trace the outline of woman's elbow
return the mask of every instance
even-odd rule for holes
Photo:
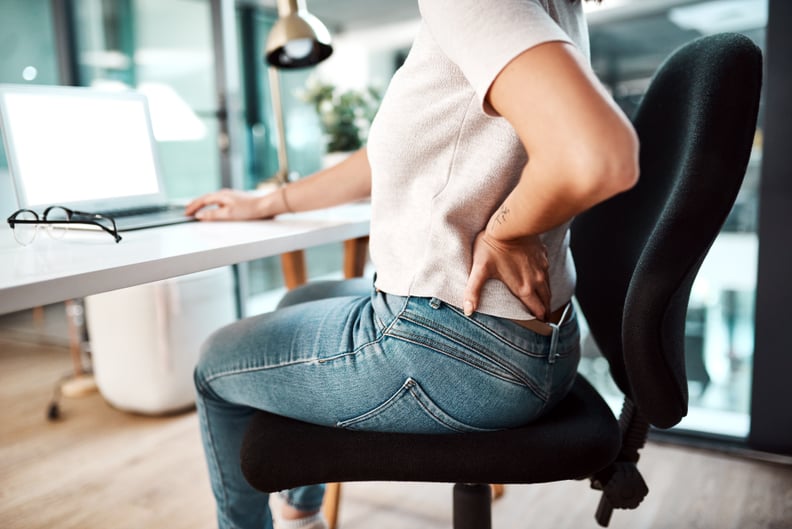
[[[579,169],[578,174],[584,175],[590,192],[602,200],[629,190],[637,184],[639,177],[639,140],[631,125],[627,124],[617,132],[609,134],[606,138],[601,138],[589,143],[583,156],[578,159],[584,164]]]
[[[601,176],[611,182],[613,194],[623,193],[636,185],[638,181],[640,173],[639,160],[639,151],[640,147],[638,138],[634,133],[624,141],[623,139],[618,147],[613,148],[606,165],[607,168]]]

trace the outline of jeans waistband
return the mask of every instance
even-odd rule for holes
[[[516,324],[545,336],[550,336],[553,332],[554,326],[560,326],[571,317],[571,300],[563,305],[558,309],[550,314],[546,321],[536,319],[530,320],[510,320]]]
[[[372,297],[372,307],[382,327],[385,331],[403,315],[408,319],[415,319],[413,312],[417,310],[430,320],[434,320],[436,316],[444,312],[444,307],[451,312],[436,321],[439,328],[446,328],[450,326],[465,335],[469,333],[477,334],[476,329],[489,329],[490,333],[501,337],[519,349],[531,351],[542,356],[546,356],[550,362],[567,353],[574,344],[579,344],[579,332],[574,307],[571,302],[564,307],[557,323],[535,322],[551,330],[546,334],[521,325],[509,319],[478,313],[466,317],[460,308],[454,307],[435,298],[419,298],[394,295],[375,290]],[[419,307],[431,308],[435,310],[424,310]]]

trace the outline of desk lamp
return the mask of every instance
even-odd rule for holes
[[[274,178],[279,186],[289,182],[289,172],[278,69],[296,69],[316,65],[331,55],[332,51],[331,40],[329,32],[322,22],[307,11],[305,0],[278,0],[277,4],[279,17],[269,34],[265,48],[264,59],[269,65],[268,71],[278,139],[278,162],[279,168]]]

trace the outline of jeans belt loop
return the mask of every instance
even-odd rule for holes
[[[571,300],[567,305],[557,323],[548,323],[552,330],[551,333],[551,340],[548,355],[548,363],[553,364],[557,359],[560,356],[557,351],[560,327],[564,322],[572,305]]]
[[[547,324],[552,328],[550,346],[548,354],[548,363],[552,364],[556,362],[557,356],[557,352],[556,352],[558,341],[558,334],[559,330],[558,325],[553,323]]]

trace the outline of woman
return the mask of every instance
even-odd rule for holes
[[[571,300],[576,275],[568,246],[568,226],[574,215],[634,185],[637,178],[637,139],[631,126],[599,84],[588,65],[587,29],[578,0],[419,0],[422,25],[404,66],[395,74],[370,133],[368,146],[338,165],[263,197],[226,190],[195,199],[186,210],[205,220],[267,218],[289,211],[302,211],[372,197],[371,256],[378,275],[368,296],[330,298],[293,306],[242,321],[221,330],[208,340],[196,372],[199,417],[221,527],[257,527],[271,523],[266,498],[249,487],[240,473],[238,459],[241,438],[253,409],[263,409],[309,422],[356,429],[429,433],[487,431],[518,426],[541,416],[566,394],[574,378],[579,357],[579,332]],[[319,513],[321,487],[305,487],[286,492],[277,527],[325,527]]]

